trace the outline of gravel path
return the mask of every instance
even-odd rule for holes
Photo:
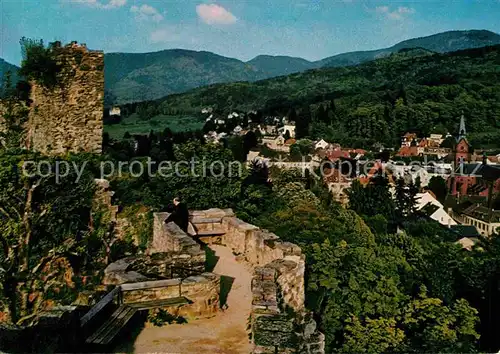
[[[247,331],[247,322],[251,309],[251,283],[252,275],[250,269],[243,264],[237,263],[230,248],[215,245],[210,247],[219,259],[213,272],[234,279],[231,289],[227,297],[228,308],[224,311],[220,311],[216,316],[209,319],[197,320],[184,325],[175,324],[162,327],[148,327],[143,329],[136,339],[132,349],[136,353],[178,353],[182,354],[205,353],[243,353],[247,354],[251,351]]]

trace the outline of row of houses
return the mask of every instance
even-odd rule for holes
[[[422,138],[418,138],[416,133],[408,132],[401,137],[401,148],[414,146],[425,147],[430,147],[439,148],[446,138],[451,137],[449,133],[446,137],[440,134],[432,134],[428,137]]]
[[[348,203],[347,191],[355,179],[366,185],[381,169],[387,175],[390,184],[394,186],[397,179],[402,178],[408,183],[419,181],[422,188],[426,188],[433,177],[442,177],[446,182],[449,195],[444,206],[431,192],[426,191],[418,195],[418,210],[432,219],[462,236],[460,243],[468,249],[475,242],[474,238],[482,236],[491,236],[500,225],[500,211],[494,210],[491,202],[494,197],[500,195],[500,166],[497,162],[500,157],[474,154],[466,137],[465,122],[462,116],[459,133],[454,140],[452,149],[439,147],[447,137],[437,134],[432,134],[427,138],[419,139],[413,134],[405,134],[398,156],[415,156],[423,154],[436,155],[438,161],[419,165],[406,165],[400,162],[391,161],[385,162],[380,161],[370,162],[362,160],[366,150],[343,148],[338,144],[329,143],[322,139],[312,143],[313,155],[311,159],[315,163],[302,163],[280,162],[275,165],[285,168],[316,168],[323,165],[326,160],[332,163],[323,169],[322,178],[335,199],[344,205]],[[288,151],[293,141],[287,142],[282,136],[274,145],[271,140],[263,142],[278,151]],[[479,201],[464,206],[462,202],[464,197],[479,197]],[[411,154],[404,154],[408,150]],[[449,204],[448,199],[454,201]]]

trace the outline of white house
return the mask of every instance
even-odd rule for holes
[[[282,127],[278,129],[278,133],[285,135],[288,130],[288,132],[291,138],[294,138],[295,136],[295,125],[294,125],[287,124]]]
[[[486,236],[490,236],[497,232],[500,227],[500,210],[490,210],[486,207],[482,206],[479,204],[474,204],[458,213],[454,213],[455,217],[461,224],[466,225],[471,225],[475,227],[481,235]]]
[[[315,143],[315,149],[326,149],[329,145],[330,144],[325,141],[325,140],[322,139],[320,140],[319,141]]]
[[[109,111],[109,115],[112,116],[119,116],[121,115],[121,111],[120,107],[112,107]]]
[[[266,145],[268,148],[277,151],[289,152],[290,151],[290,147],[286,145],[285,146],[285,141],[284,136],[280,135],[277,137],[263,137],[262,140],[262,144]]]
[[[441,144],[444,140],[443,135],[439,134],[430,134],[430,135],[427,139],[431,145],[436,146],[440,146]]]
[[[416,195],[417,201],[417,209],[421,211],[424,207],[429,208],[429,212],[428,216],[432,219],[438,222],[443,225],[449,226],[453,225],[457,225],[456,221],[446,212],[443,205],[429,192],[419,193]]]
[[[431,177],[427,170],[421,167],[417,167],[412,169],[410,173],[412,178],[412,182],[415,183],[417,182],[417,179],[420,179],[420,183],[421,187],[425,187],[428,186]]]

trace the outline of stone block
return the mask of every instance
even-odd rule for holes
[[[221,219],[224,217],[226,217],[226,213],[224,210],[216,208],[212,208],[212,209],[205,210],[204,213],[206,218],[217,218]]]
[[[235,215],[232,209],[228,208],[229,209],[223,209],[224,213],[225,213],[225,217],[234,217]]]
[[[126,271],[129,266],[134,262],[135,258],[133,257],[128,257],[116,261],[110,264],[105,268],[104,273],[106,275],[111,273],[120,272]]]
[[[292,332],[285,332],[263,331],[254,331],[254,340],[255,344],[262,346],[275,346],[289,348],[295,348],[297,344],[297,340],[295,334]]]
[[[105,276],[103,283],[107,285],[118,285],[128,283],[142,282],[151,279],[137,272],[133,271],[126,272],[119,272],[111,273]]]
[[[261,346],[257,345],[253,347],[252,354],[276,354],[276,348],[275,350],[274,346]]]
[[[266,267],[268,266],[264,267],[261,267],[255,268],[255,273],[260,275],[263,281],[274,281],[276,277],[276,270],[270,267]]]
[[[266,265],[266,268],[272,268],[274,269],[280,274],[286,273],[291,271],[297,268],[298,264],[297,263],[290,260],[280,259],[278,259]]]

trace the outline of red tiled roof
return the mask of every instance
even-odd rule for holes
[[[348,181],[346,177],[342,174],[341,174],[339,170],[335,168],[331,169],[330,168],[326,168],[323,173],[323,178],[324,182],[329,183],[347,183]]]
[[[350,157],[349,152],[340,150],[334,150],[332,151],[328,151],[327,154],[327,158],[332,161],[335,160],[337,160],[342,157],[347,158],[349,158]]]
[[[365,176],[359,177],[359,179],[360,183],[364,185],[369,183],[372,178],[377,174],[379,170],[383,167],[381,163],[377,161],[370,169]]]
[[[409,146],[411,147],[404,146],[403,148],[402,146],[398,152],[397,156],[403,156],[401,157],[408,156],[418,156],[418,151],[416,146]]]

